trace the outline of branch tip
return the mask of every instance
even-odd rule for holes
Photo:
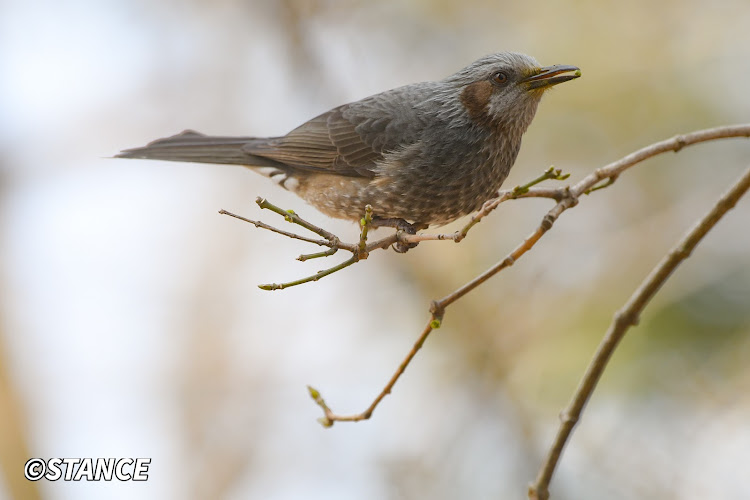
[[[328,250],[316,253],[308,254],[302,254],[295,259],[302,262],[313,259],[318,258],[327,257],[333,255],[338,251],[338,247],[333,247]]]
[[[333,421],[327,417],[318,417],[320,418],[316,419],[324,428],[330,428],[333,426],[334,422],[335,421]]]
[[[318,401],[321,397],[320,392],[316,389],[310,385],[305,386],[307,387],[309,394],[313,400]]]

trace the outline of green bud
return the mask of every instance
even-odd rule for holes
[[[316,420],[323,426],[323,427],[328,428],[332,427],[334,422],[329,419],[326,417],[321,417]]]

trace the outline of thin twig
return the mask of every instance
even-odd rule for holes
[[[485,203],[478,213],[473,215],[468,223],[459,231],[458,231],[453,239],[458,242],[465,238],[471,228],[482,220],[487,215],[503,202],[509,199],[515,199],[529,193],[531,187],[549,179],[560,180],[566,180],[571,174],[563,174],[560,170],[550,166],[542,175],[523,185],[517,186],[513,189],[504,193],[498,197]]]
[[[334,242],[326,240],[319,240],[310,238],[293,233],[281,230],[260,221],[256,221],[230,212],[223,209],[219,210],[219,214],[227,215],[254,225],[259,228],[265,229],[287,237],[289,238],[296,239],[321,246],[327,246],[335,249],[335,244]]]
[[[563,195],[564,187],[562,188],[533,188],[524,193],[514,197],[515,198],[548,198],[553,199],[556,201],[560,201]],[[499,194],[501,198],[506,192],[513,192],[512,191],[500,191]]]
[[[271,203],[266,198],[256,197],[256,202],[261,209],[268,209],[284,217],[289,222],[299,225],[312,232],[319,235],[329,241],[338,241],[338,237],[332,233],[309,222],[301,218],[292,210],[284,210],[277,206]]]
[[[630,327],[637,325],[640,316],[646,306],[680,264],[689,257],[694,248],[716,224],[737,202],[750,188],[750,167],[740,178],[718,201],[704,217],[688,231],[685,235],[656,266],[616,314],[586,371],[568,406],[561,414],[561,423],[556,437],[535,481],[529,488],[529,498],[535,500],[547,500],[549,496],[548,486],[565,445],[581,415],[583,409],[593,392],[615,349]]]
[[[280,290],[310,282],[314,282],[324,277],[346,268],[360,261],[368,258],[367,246],[366,242],[369,228],[372,226],[373,212],[371,205],[366,205],[364,216],[360,221],[361,229],[359,243],[351,249],[352,245],[338,245],[333,248],[346,248],[352,252],[352,256],[345,261],[330,268],[319,271],[313,275],[280,284],[274,283],[257,285],[262,289],[269,291]],[[272,208],[273,211],[291,219],[290,221],[308,229],[322,235],[329,235],[336,243],[340,243],[335,235],[317,227],[302,219],[292,211],[285,211],[259,198],[258,203],[263,208]],[[302,255],[297,260],[304,260],[332,255],[335,252],[323,252],[318,254]]]
[[[531,190],[532,187],[546,180],[566,180],[571,174],[563,174],[560,170],[550,166],[542,175],[523,185],[517,186],[511,190],[500,192],[498,196],[485,202],[479,211],[472,215],[468,223],[461,229],[452,234],[430,234],[412,235],[404,234],[400,241],[404,243],[417,243],[421,241],[438,240],[451,240],[457,243],[463,240],[471,229],[485,217],[502,203],[511,199],[516,199],[522,197],[549,197],[560,201],[560,190]]]
[[[327,257],[333,255],[338,251],[338,247],[333,247],[328,250],[320,252],[309,254],[303,254],[296,258],[298,261],[302,262],[313,259]]]
[[[739,125],[724,126],[706,129],[686,134],[678,135],[672,138],[658,142],[638,150],[616,161],[597,169],[570,188],[572,194],[577,197],[603,180],[616,176],[634,165],[654,156],[670,151],[678,152],[684,147],[704,142],[727,138],[750,137],[750,124],[743,124]]]
[[[649,158],[668,151],[676,152],[686,146],[713,140],[736,137],[750,137],[750,124],[708,129],[682,135],[648,146],[596,170],[571,187],[561,188],[553,191],[534,189],[518,197],[525,197],[538,190],[541,196],[557,200],[557,204],[544,216],[539,227],[503,259],[475,278],[440,300],[433,301],[430,309],[431,317],[415,345],[421,347],[433,329],[440,327],[447,307],[476,288],[501,271],[512,265],[538,242],[545,233],[550,229],[561,214],[578,203],[581,195],[604,180],[619,176],[625,170]],[[415,355],[418,348],[410,351],[387,384],[367,409],[362,413],[346,416],[340,416],[332,413],[328,407],[320,405],[331,425],[336,421],[357,421],[370,418],[377,406],[391,390]],[[411,238],[424,237],[424,242],[428,235],[406,235],[399,231],[399,241],[412,242]],[[453,239],[453,235],[434,235],[434,240]],[[500,193],[499,197],[489,203],[502,198],[513,190]]]
[[[390,393],[393,387],[417,353],[422,347],[425,341],[433,329],[439,327],[439,322],[436,324],[434,320],[427,324],[425,328],[405,358],[401,363],[386,385],[379,393],[367,409],[360,413],[351,415],[337,415],[327,405],[321,395],[320,392],[308,385],[309,394],[324,411],[324,416],[318,420],[324,427],[330,427],[337,421],[346,421],[355,422],[369,419],[375,409],[384,397]]]
[[[544,216],[540,225],[521,243],[509,254],[503,259],[461,287],[436,302],[438,309],[444,309],[448,306],[474,289],[502,270],[512,265],[537,243],[537,242],[554,224],[560,215],[565,211],[578,203],[578,199],[571,196],[566,198],[557,204]]]
[[[334,234],[307,221],[292,210],[285,210],[273,204],[264,198],[258,197],[255,201],[261,209],[267,209],[282,216],[286,221],[300,226],[326,239],[323,240],[315,239],[279,229],[264,223],[237,215],[222,209],[218,213],[230,216],[284,236],[314,244],[329,247],[330,250],[297,256],[297,260],[302,262],[313,259],[327,257],[335,254],[340,248],[352,252],[352,257],[337,265],[306,277],[280,284],[273,283],[258,285],[261,289],[270,291],[279,290],[316,281],[348,267],[367,258],[370,252],[377,249],[386,249],[395,244],[403,244],[407,247],[421,241],[450,239],[457,242],[461,241],[472,227],[504,201],[521,197],[548,197],[556,199],[560,198],[558,191],[529,189],[547,179],[565,180],[570,174],[564,174],[558,169],[551,167],[540,176],[526,184],[517,187],[512,190],[500,193],[499,197],[486,202],[480,211],[473,215],[469,223],[461,230],[450,235],[432,234],[413,235],[401,230],[374,242],[367,244],[367,233],[372,224],[372,208],[368,205],[365,211],[365,216],[361,221],[360,241],[356,244],[344,243]]]
[[[269,291],[281,290],[306,283],[317,281],[324,277],[346,268],[361,260],[355,252],[348,260],[329,268],[319,271],[312,275],[292,281],[281,283],[274,283],[257,285],[259,288]]]

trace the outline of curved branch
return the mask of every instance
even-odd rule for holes
[[[685,147],[704,142],[727,138],[750,137],[750,124],[742,124],[738,125],[724,126],[701,130],[686,134],[678,135],[672,138],[658,142],[638,150],[616,161],[597,169],[569,189],[574,196],[579,196],[603,180],[616,177],[629,168],[651,157],[667,152],[678,152]]]
[[[585,405],[591,396],[615,349],[630,327],[636,325],[643,310],[679,265],[688,258],[695,247],[716,224],[737,202],[750,188],[750,167],[740,178],[718,201],[704,217],[691,229],[684,236],[657,265],[631,296],[624,306],[614,315],[614,319],[599,346],[568,406],[561,414],[561,423],[556,437],[535,481],[529,488],[529,498],[535,500],[547,500],[549,496],[548,486],[565,445],[581,415]]]

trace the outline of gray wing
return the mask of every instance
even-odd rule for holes
[[[424,127],[425,118],[416,105],[424,101],[429,92],[429,84],[417,84],[391,90],[362,100],[335,108],[305,123],[285,136],[246,143],[242,149],[246,153],[278,162],[301,170],[327,171],[338,175],[370,177],[376,176],[376,165],[386,153],[412,144],[418,140]]]

